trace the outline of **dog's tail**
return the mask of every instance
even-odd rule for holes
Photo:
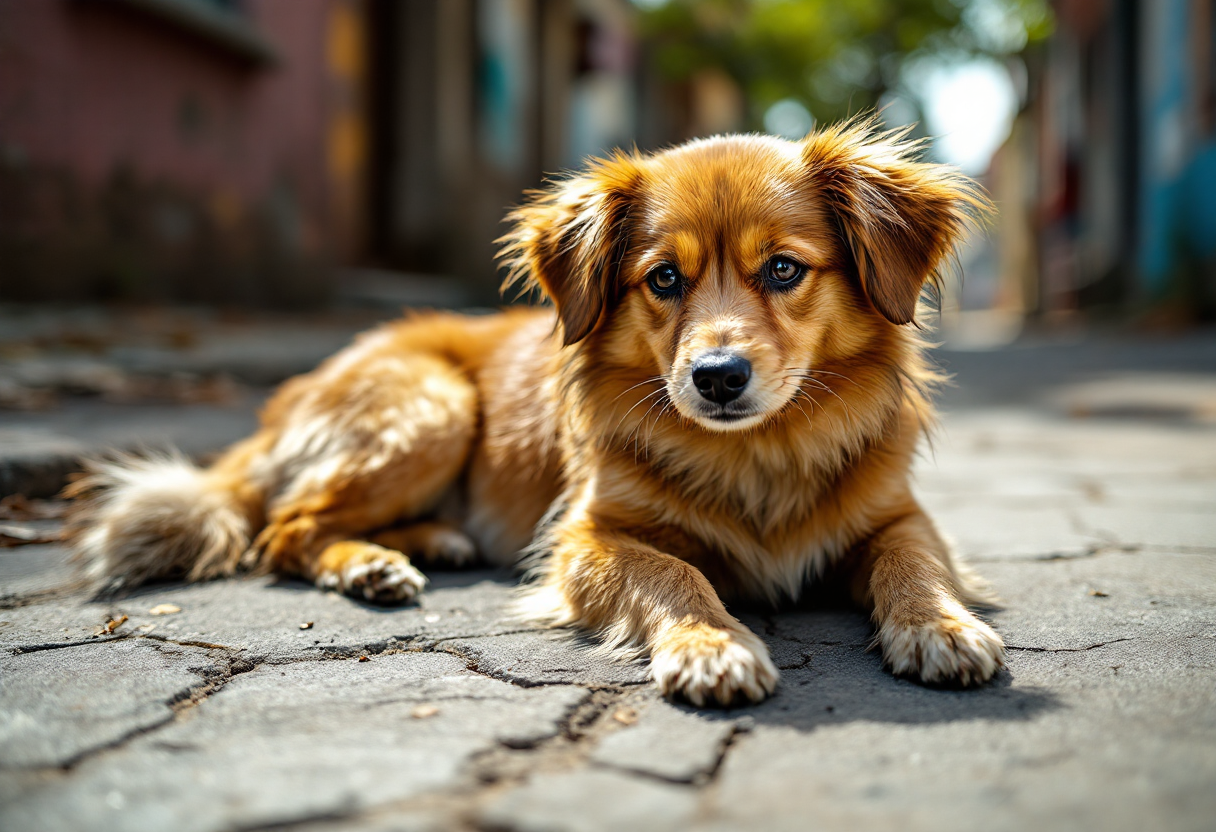
[[[90,574],[101,582],[102,593],[133,587],[152,580],[174,578],[197,580],[233,573],[238,566],[254,532],[248,496],[242,495],[233,477],[216,469],[202,470],[177,452],[150,456],[119,455],[86,463],[84,475],[65,490],[65,495],[76,501],[68,520],[68,537],[77,555],[87,563]]]

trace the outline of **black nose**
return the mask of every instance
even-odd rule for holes
[[[693,383],[702,397],[717,404],[725,404],[739,397],[747,386],[751,373],[751,366],[748,360],[738,355],[722,352],[712,352],[698,358],[694,363],[692,373]]]

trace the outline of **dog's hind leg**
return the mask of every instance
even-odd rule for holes
[[[269,469],[279,481],[270,504],[267,524],[252,546],[252,558],[258,571],[297,574],[320,585],[380,603],[403,602],[413,597],[426,581],[403,552],[373,542],[374,532],[405,520],[425,516],[435,508],[464,468],[477,428],[477,396],[474,386],[458,368],[436,356],[374,353],[341,368],[345,372],[298,399],[281,421],[279,439],[266,458]]]
[[[403,527],[386,529],[371,536],[371,542],[387,548],[399,551],[413,557],[419,557],[428,564],[461,567],[469,565],[476,560],[477,554],[475,543],[455,525],[440,521],[425,521],[411,524]]]

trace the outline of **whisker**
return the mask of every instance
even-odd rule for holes
[[[807,421],[809,427],[813,432],[814,428],[811,418],[798,400],[797,394],[794,399],[791,400]],[[814,410],[813,403],[812,405],[812,411]]]
[[[629,392],[645,384],[659,382],[663,382],[664,380],[662,376],[655,376],[637,383],[623,391],[611,400],[610,404],[615,403],[620,398]]]
[[[849,377],[839,373],[815,368],[809,368],[804,371],[814,374],[835,376],[855,385],[855,381]]]
[[[663,393],[665,389],[664,387],[660,387],[660,388],[644,396],[630,408],[625,413],[614,427],[612,432],[614,435],[624,421],[634,409],[651,397]]]
[[[656,405],[664,401],[665,397],[661,397],[654,400],[649,406],[626,437],[623,447],[628,445],[630,440],[635,438],[635,435],[640,431],[641,427],[645,424],[646,418]],[[630,412],[644,401],[657,393],[663,392],[662,388],[649,394],[637,403],[630,410]]]
[[[829,422],[834,432],[838,431],[838,427],[835,422],[829,411],[820,403],[805,389],[799,387],[799,393],[804,396],[814,405],[819,405],[820,411]]]
[[[838,377],[852,384],[858,384],[850,377],[836,372],[815,368],[789,367],[784,370],[785,373],[795,373],[811,375],[824,375]]]
[[[645,454],[649,460],[650,455],[650,442],[658,423],[667,412],[669,408],[674,409],[674,403],[669,399],[665,400],[663,408],[659,411],[651,425],[645,441]]]
[[[818,386],[836,398],[842,405],[846,412],[846,416],[849,420],[850,426],[856,428],[856,424],[853,418],[853,413],[852,409],[846,401],[830,386],[824,382],[817,379],[810,379]]]
[[[803,375],[795,376],[805,382],[811,383],[818,389],[823,390],[836,398],[845,409],[850,426],[856,428],[856,423],[853,417],[854,415],[852,409],[846,401],[830,386],[822,380]]]
[[[665,399],[657,399],[648,409],[635,428],[631,435],[634,437],[635,455],[635,463],[636,463],[639,450],[638,443],[642,426],[645,424],[647,419],[656,406],[665,402]],[[660,411],[660,417],[662,412]]]

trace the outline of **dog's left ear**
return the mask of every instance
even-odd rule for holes
[[[872,122],[862,121],[837,126],[807,137],[803,144],[802,157],[814,189],[834,212],[863,290],[872,305],[891,322],[898,325],[913,322],[918,299],[926,282],[935,279],[942,260],[950,254],[969,222],[988,214],[992,206],[976,184],[949,166],[919,162],[912,157],[919,145],[904,140],[904,132],[874,134]]]
[[[499,255],[511,268],[502,290],[521,283],[525,291],[537,287],[556,305],[564,346],[579,342],[592,332],[620,292],[618,272],[628,241],[627,216],[640,175],[639,163],[632,157],[619,153],[610,159],[595,161],[584,173],[555,183],[548,188],[531,194],[531,200],[508,217],[514,228],[498,241],[504,245]]]

